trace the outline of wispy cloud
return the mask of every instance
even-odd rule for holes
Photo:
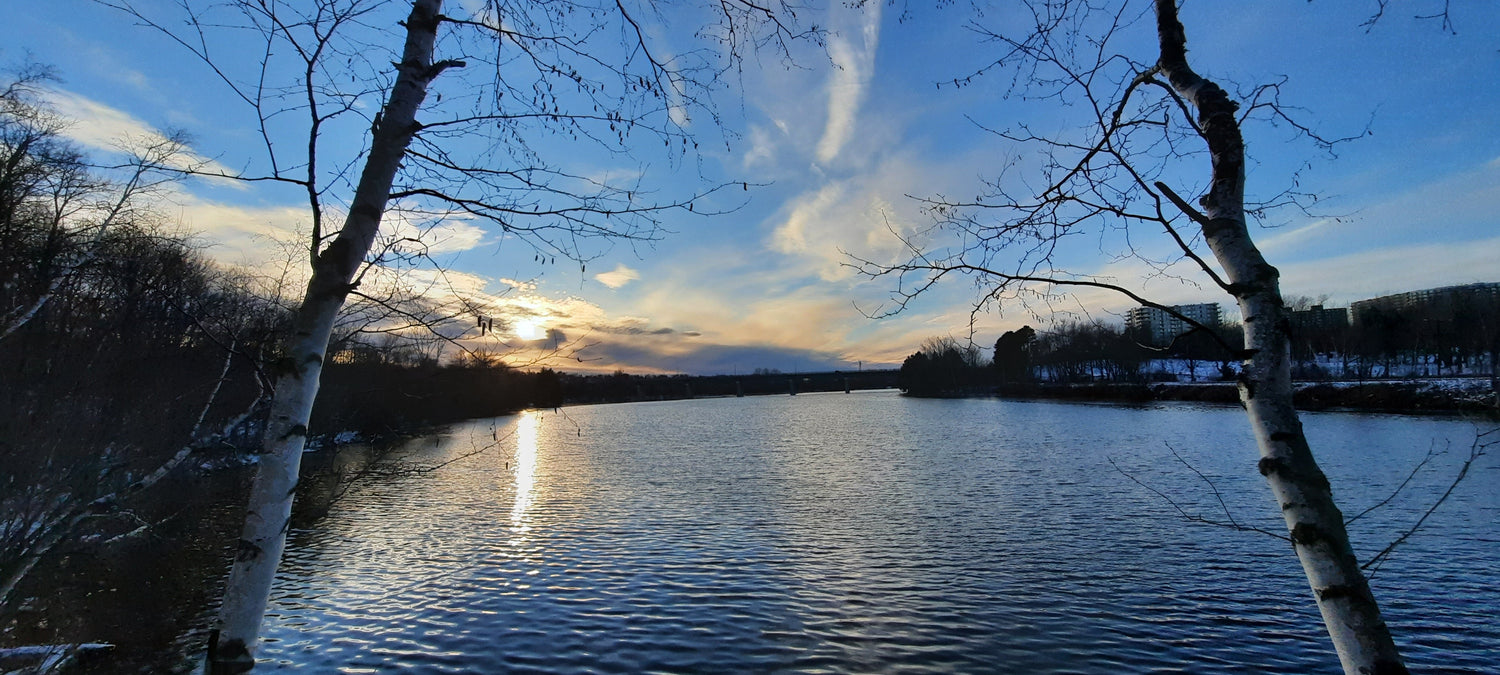
[[[543,365],[575,371],[608,372],[620,369],[641,373],[687,373],[706,374],[748,372],[758,368],[776,368],[786,371],[848,368],[854,363],[839,350],[788,344],[786,330],[810,329],[797,311],[771,304],[751,309],[744,321],[702,330],[677,327],[660,319],[633,315],[611,315],[594,303],[575,296],[553,296],[526,289],[502,287],[479,275],[427,270],[414,275],[408,271],[408,284],[424,284],[434,300],[462,296],[466,305],[494,321],[495,332],[481,336],[473,328],[461,339],[468,347],[502,353],[512,364]]]
[[[1405,242],[1444,241],[1481,237],[1494,231],[1495,213],[1500,210],[1500,161],[1490,160],[1394,194],[1382,193],[1357,207],[1357,211],[1348,217],[1320,219],[1304,226],[1263,236],[1260,247],[1269,254],[1303,259],[1363,249],[1372,249]]]
[[[870,2],[859,8],[844,8],[845,13],[855,13],[853,26],[830,37],[828,41],[828,53],[834,65],[827,84],[828,107],[826,125],[816,151],[819,163],[827,164],[836,158],[855,132],[859,110],[875,71],[875,57],[878,49],[882,2]]]
[[[638,280],[640,276],[637,270],[633,269],[622,264],[618,264],[613,270],[594,275],[595,279],[606,286],[612,289],[618,289],[633,281]]]
[[[56,112],[70,122],[63,131],[64,135],[74,141],[89,148],[111,153],[127,152],[134,148],[167,143],[167,135],[152,126],[118,109],[69,91],[54,88],[47,91],[46,100]],[[227,167],[189,151],[184,151],[173,159],[173,169],[193,169],[210,173],[229,175],[234,173]]]
[[[1478,282],[1500,281],[1500,236],[1481,240],[1391,246],[1322,259],[1278,266],[1282,273],[1283,292],[1315,295],[1330,294],[1332,303],[1341,304],[1389,293]]]
[[[209,246],[209,254],[226,262],[256,265],[281,256],[279,242],[295,239],[298,233],[308,229],[310,221],[306,207],[273,204],[263,205],[237,205],[205,199],[179,188],[170,192],[162,202],[166,214],[182,226],[204,240]]]
[[[800,265],[811,265],[824,282],[849,278],[852,274],[847,253],[882,262],[892,262],[904,252],[902,243],[893,231],[904,236],[932,220],[908,194],[936,194],[973,180],[974,173],[966,157],[952,157],[941,163],[934,163],[907,153],[885,155],[866,170],[845,178],[825,181],[788,201],[777,215],[767,245],[772,251],[794,257]]]
[[[486,241],[486,231],[465,215],[455,215],[434,220],[427,219],[417,222],[405,217],[401,211],[393,209],[387,211],[381,222],[381,237],[399,250],[420,252],[431,255],[455,253],[474,249]]]
[[[620,364],[629,364],[630,369],[638,372],[712,374],[749,373],[759,368],[772,368],[786,372],[802,372],[852,369],[854,363],[836,354],[771,345],[735,345],[711,343],[687,343],[676,349],[661,349],[648,341],[603,341],[588,347],[582,354],[585,363],[595,370],[612,370]]]
[[[761,164],[767,164],[774,161],[775,151],[775,142],[770,131],[761,125],[750,125],[748,140],[749,149],[745,151],[742,161],[743,167],[748,168]]]

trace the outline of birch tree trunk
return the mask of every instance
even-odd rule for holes
[[[1248,234],[1244,205],[1244,144],[1235,114],[1237,107],[1222,88],[1194,73],[1187,63],[1185,32],[1177,16],[1176,0],[1156,0],[1161,71],[1173,87],[1197,112],[1199,128],[1209,146],[1212,162],[1212,182],[1208,193],[1201,198],[1203,236],[1224,270],[1243,317],[1245,360],[1239,390],[1254,431],[1261,457],[1259,465],[1281,508],[1294,545],[1346,674],[1407,673],[1349,543],[1342,515],[1333,500],[1329,482],[1315,462],[1293,405],[1288,315],[1279,291],[1279,272],[1265,261]]]
[[[240,673],[252,670],[259,631],[275,573],[283,552],[308,424],[334,320],[351,289],[354,277],[374,241],[399,166],[416,129],[415,114],[425,97],[430,81],[451,63],[433,64],[433,50],[440,18],[441,0],[414,0],[412,12],[406,22],[406,40],[397,78],[377,120],[370,150],[343,228],[331,244],[312,260],[312,274],[302,303],[295,316],[284,360],[280,363],[261,455],[244,527],[222,601],[214,638],[209,646],[208,663],[210,673]]]

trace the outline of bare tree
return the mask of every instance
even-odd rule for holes
[[[97,0],[122,11],[195,55],[255,114],[264,151],[256,169],[223,174],[231,179],[287,185],[306,196],[311,230],[306,249],[311,273],[279,363],[259,469],[209,654],[210,668],[218,673],[251,670],[262,616],[282,553],[310,415],[333,329],[347,298],[360,292],[372,246],[392,220],[432,223],[455,218],[478,219],[533,247],[538,263],[572,259],[582,266],[615,242],[646,242],[660,236],[660,216],[668,211],[703,212],[696,205],[730,185],[713,183],[676,197],[653,194],[644,169],[621,181],[570,171],[537,146],[541,140],[576,140],[622,158],[647,139],[660,144],[680,167],[698,144],[688,131],[693,120],[717,122],[711,98],[748,49],[767,47],[787,57],[790,42],[819,35],[796,27],[794,5],[759,5],[749,0],[705,0],[678,8],[695,23],[687,29],[671,26],[658,5],[617,0],[575,3],[488,0],[471,12],[444,14],[441,1],[318,0],[295,5],[247,0],[216,3],[181,2],[177,16],[157,16],[126,0]],[[258,51],[238,58],[220,52],[252,35]],[[339,155],[331,135],[365,144],[358,156]],[[461,68],[469,74],[447,88],[433,88],[439,77]],[[387,43],[399,34],[405,44],[389,58]]]
[[[43,88],[54,79],[46,69],[26,65],[0,89],[0,372],[4,372],[0,411],[0,609],[10,609],[12,594],[47,554],[63,542],[77,542],[84,531],[97,535],[125,524],[132,533],[146,529],[130,501],[159,483],[195,450],[217,441],[251,413],[259,396],[243,395],[230,366],[244,361],[234,343],[255,315],[236,281],[204,261],[185,238],[171,235],[156,224],[148,205],[153,192],[188,166],[180,141],[168,138],[133,139],[141,146],[117,164],[97,164],[63,136],[69,122],[46,106]],[[154,359],[174,358],[182,367],[170,375],[135,384],[128,394],[113,387],[115,381],[142,377]],[[130,421],[142,417],[130,403],[150,394],[166,400],[156,402],[151,433],[141,434]],[[124,534],[94,537],[113,542]]]
[[[939,359],[950,353],[957,355],[963,364],[968,367],[977,367],[981,365],[981,355],[979,347],[971,342],[962,342],[950,335],[929,337],[920,344],[918,351],[931,359]]]
[[[932,231],[906,236],[910,257],[892,264],[857,259],[852,263],[868,276],[894,278],[897,311],[947,275],[971,275],[982,288],[976,311],[1031,285],[1059,291],[1079,287],[1107,288],[1147,305],[1158,306],[1116,280],[1073,273],[1056,267],[1056,254],[1069,237],[1087,232],[1112,232],[1126,241],[1128,253],[1151,264],[1159,275],[1183,276],[1176,266],[1181,263],[1237,300],[1243,319],[1243,345],[1220,344],[1244,362],[1238,389],[1259,445],[1259,469],[1270,486],[1344,669],[1348,674],[1407,672],[1354,554],[1328,481],[1313,457],[1292,402],[1287,309],[1279,290],[1277,270],[1260,255],[1246,222],[1277,207],[1299,207],[1307,196],[1289,190],[1254,204],[1245,195],[1246,154],[1241,125],[1267,123],[1288,127],[1320,148],[1329,149],[1339,140],[1323,138],[1291,117],[1278,101],[1279,82],[1254,87],[1235,96],[1189,67],[1184,29],[1174,0],[1156,0],[1146,13],[1132,3],[1101,4],[1058,0],[1027,3],[1029,31],[1018,37],[974,27],[1002,48],[1003,55],[991,65],[952,83],[961,87],[992,71],[1012,73],[1012,87],[1029,98],[1052,98],[1080,112],[1086,121],[1080,133],[1035,133],[1025,126],[995,132],[1003,139],[1040,150],[1043,176],[1013,180],[1004,175],[990,183],[990,191],[973,201],[926,200],[938,220]],[[1168,185],[1187,162],[1207,160],[1211,170],[1196,207]],[[1156,53],[1144,61],[1116,49],[1130,27],[1154,24]],[[1166,235],[1176,255],[1153,257],[1135,244],[1150,229]]]
[[[56,79],[48,69],[32,64],[24,66],[0,91],[0,340],[4,340],[36,317],[63,285],[93,261],[113,227],[136,216],[139,204],[174,177],[173,165],[183,165],[183,144],[180,138],[121,139],[122,144],[136,143],[136,147],[122,147],[129,157],[116,166],[91,166],[82,153],[62,135],[70,122],[56,114],[42,99],[42,89]],[[104,173],[120,174],[119,180],[110,180]]]

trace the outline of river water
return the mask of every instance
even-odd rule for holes
[[[431,473],[388,476],[367,482],[310,529],[294,530],[267,621],[262,669],[317,672],[740,673],[763,672],[854,673],[1337,673],[1339,668],[1290,545],[1270,536],[1184,522],[1171,505],[1131,477],[1169,496],[1190,514],[1283,531],[1263,479],[1243,412],[1237,408],[1160,404],[1136,407],[986,399],[926,400],[873,392],[586,406],[477,421],[411,443],[402,450],[415,463],[458,460]],[[1500,461],[1486,455],[1438,512],[1375,575],[1371,583],[1414,671],[1494,673],[1500,652]],[[1461,420],[1336,413],[1305,414],[1306,430],[1348,516],[1387,498],[1430,449],[1441,451],[1396,499],[1350,526],[1363,560],[1420,516],[1451,480],[1474,438],[1475,427]]]

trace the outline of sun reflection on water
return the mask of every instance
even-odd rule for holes
[[[517,423],[516,431],[517,445],[515,455],[515,499],[510,516],[512,530],[522,533],[529,531],[526,515],[534,497],[534,486],[538,447],[538,435],[540,415],[537,411],[528,410],[521,413]]]

